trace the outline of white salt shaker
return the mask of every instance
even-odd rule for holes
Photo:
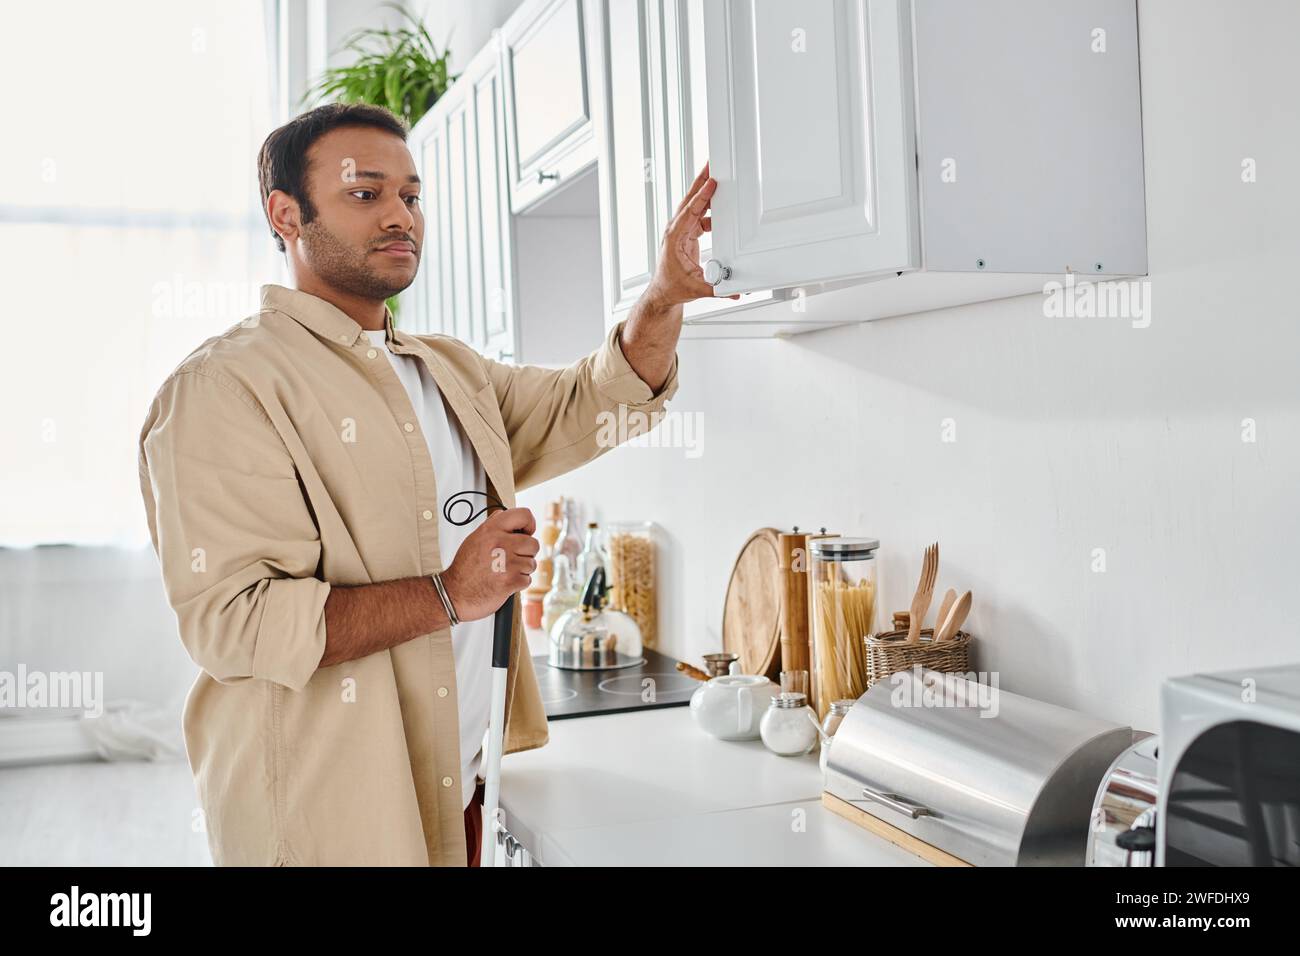
[[[805,693],[784,692],[773,697],[769,706],[760,721],[760,735],[766,747],[774,753],[784,756],[797,756],[809,753],[818,740],[819,729],[814,713],[807,705]]]

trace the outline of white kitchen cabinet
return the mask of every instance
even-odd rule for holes
[[[662,236],[683,196],[708,157],[703,20],[704,0],[603,0],[594,9],[591,35],[600,67],[596,103],[597,138],[601,145],[600,192],[607,324],[623,320],[646,287],[656,267]],[[740,311],[774,298],[771,290],[759,290],[737,301],[724,298],[699,300],[685,305],[684,317]],[[709,257],[711,237],[707,232],[699,240],[702,257]]]
[[[518,214],[595,163],[597,150],[592,115],[590,69],[588,59],[588,0],[525,0],[500,29],[510,204],[512,210]]]
[[[591,165],[545,193],[518,215],[511,211],[505,115],[505,61],[501,31],[495,31],[490,42],[470,62],[452,86],[413,130],[409,139],[425,184],[426,237],[421,275],[415,286],[416,328],[455,336],[490,358],[515,363],[563,366],[599,346],[604,327],[596,172]]]
[[[487,352],[519,361],[560,364],[594,345],[589,312],[609,325],[624,318],[651,278],[668,220],[706,158],[719,185],[713,203],[713,232],[699,242],[718,296],[684,308],[683,338],[770,337],[1042,291],[1067,273],[1100,279],[1147,274],[1140,97],[1135,0],[1074,0],[1069,5],[1009,0],[524,0],[413,136],[425,178],[429,225],[422,288],[429,327],[456,335]]]
[[[420,290],[416,300],[419,330],[451,334],[493,358],[514,357],[517,339],[513,274],[513,224],[508,210],[500,83],[500,60],[495,38],[468,65],[457,80],[413,130],[410,138],[424,184],[426,230]]]
[[[705,4],[704,25],[708,56],[709,129],[713,174],[720,184],[713,202],[713,250],[705,271],[721,270],[716,286],[720,293],[786,287],[865,274],[915,269],[919,259],[908,6],[904,0],[825,0],[775,3],[726,2]]]
[[[703,4],[709,151],[715,180],[713,243],[705,273],[720,294],[768,289],[778,292],[765,307],[696,321],[724,335],[741,334],[749,322],[796,331],[1032,292],[1068,272],[1097,277],[1144,275],[1147,270],[1135,0],[1081,0],[1064,5],[1029,0],[718,0]]]

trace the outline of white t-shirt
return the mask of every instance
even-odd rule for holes
[[[394,354],[387,349],[384,330],[365,331],[373,346],[384,350],[410,398],[431,455],[438,495],[439,544],[443,567],[449,566],[467,535],[482,524],[482,517],[465,526],[451,525],[442,514],[446,499],[464,490],[486,491],[486,478],[482,465],[454,415],[448,413],[440,391],[422,361],[415,356]],[[458,706],[462,776],[462,808],[469,806],[481,765],[490,712],[493,616],[451,627]],[[476,512],[487,501],[482,495],[472,497]]]

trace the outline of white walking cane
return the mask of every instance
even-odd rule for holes
[[[507,681],[516,597],[512,592],[495,614],[492,659],[492,681],[487,750],[485,757],[485,780],[480,867],[492,867],[495,863],[495,851],[498,829],[496,817],[499,804],[500,779],[503,750]],[[467,491],[458,493],[447,499],[443,510],[444,516],[450,523],[460,526],[467,524],[493,507],[504,509],[504,505],[486,492]],[[478,493],[492,500],[475,514],[473,503],[466,496]],[[467,504],[471,513],[468,518],[459,521],[451,515],[455,504]]]
[[[492,689],[486,760],[481,856],[480,867],[494,867],[498,827],[497,822],[503,744],[507,679],[516,595],[512,593],[495,615],[492,660]]]

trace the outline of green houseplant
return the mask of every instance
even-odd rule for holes
[[[405,120],[413,128],[458,77],[448,73],[448,49],[439,50],[419,18],[399,4],[391,3],[384,5],[398,12],[405,23],[395,29],[365,28],[355,31],[344,40],[338,52],[353,54],[347,64],[326,69],[304,95],[302,106],[324,102],[365,103],[385,107]],[[387,301],[396,319],[398,300],[395,296]]]

